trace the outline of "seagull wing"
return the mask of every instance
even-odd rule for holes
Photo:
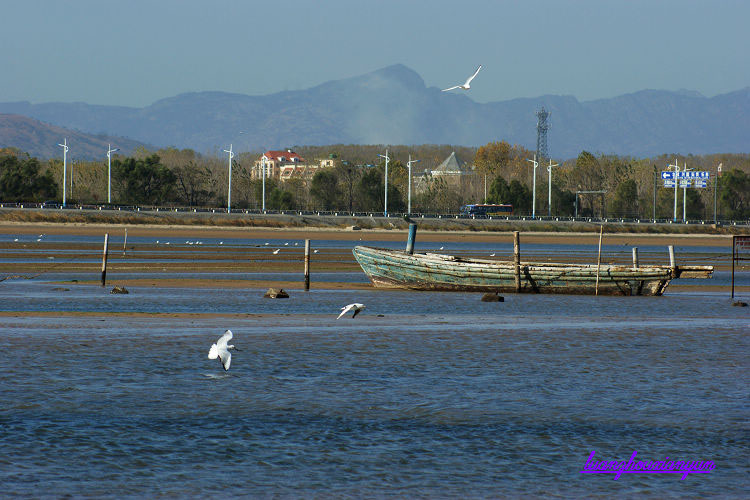
[[[442,90],[443,92],[452,90],[460,88],[462,88],[462,86],[458,85],[456,86],[455,86],[445,89]]]
[[[362,310],[360,308],[356,308],[358,309],[355,309],[353,314],[352,319]]]
[[[220,352],[220,357],[222,365],[225,371],[226,371],[230,368],[231,360],[231,352],[225,349],[224,351]]]
[[[467,79],[467,80],[464,85],[467,86],[470,84],[470,83],[477,75],[482,68],[482,65],[480,65],[473,75]]]
[[[219,354],[218,347],[216,344],[212,344],[208,354],[208,359],[215,359],[217,358]]]
[[[342,311],[337,318],[338,319],[339,319],[348,312],[354,307],[354,304],[350,304],[346,306],[341,308],[342,310]]]
[[[228,341],[232,339],[233,335],[231,331],[232,330],[226,330],[223,336],[218,339],[217,344],[216,344],[219,350],[226,350],[227,348]]]

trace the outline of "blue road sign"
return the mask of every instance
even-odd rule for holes
[[[710,179],[710,172],[706,171],[682,171],[678,172],[666,171],[662,171],[661,174],[662,179],[675,179],[675,173],[677,179]]]

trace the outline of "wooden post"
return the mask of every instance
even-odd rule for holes
[[[416,237],[417,225],[413,223],[410,223],[406,248],[406,253],[411,255],[413,253],[415,242]]]
[[[672,275],[672,279],[676,277],[676,267],[674,251],[674,247],[670,244],[668,247],[670,262],[670,266]]]
[[[102,270],[101,279],[101,286],[104,287],[106,283],[106,269],[107,265],[108,245],[108,233],[105,233],[104,245],[103,250]]]
[[[310,269],[310,240],[306,238],[305,243],[304,270],[305,291],[309,291],[310,283],[309,271]]]
[[[597,269],[596,274],[595,295],[599,296],[598,295],[599,276],[600,272],[601,256],[601,252],[603,232],[603,223],[600,226],[600,231],[598,247]]]
[[[126,252],[127,234],[127,229],[126,227],[125,232],[123,247],[123,257],[125,256]]]
[[[515,287],[515,293],[520,293],[521,289],[520,274],[520,239],[518,231],[514,231],[513,235],[514,239],[514,259],[513,257],[514,265]]]
[[[637,247],[633,247],[632,249],[633,269],[638,269],[639,265],[638,258],[638,249]]]

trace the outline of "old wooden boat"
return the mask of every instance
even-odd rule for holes
[[[662,294],[674,278],[711,278],[714,266],[633,266],[604,264],[600,265],[521,262],[517,265],[513,262],[468,258],[431,253],[415,253],[362,246],[355,246],[353,254],[367,276],[375,287],[402,288],[417,290],[452,291],[541,293],[657,296]]]

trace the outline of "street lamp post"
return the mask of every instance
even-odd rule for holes
[[[409,159],[407,164],[408,168],[408,202],[407,213],[411,215],[411,187],[412,181],[411,164],[422,160],[412,160],[409,154]]]
[[[717,168],[717,171],[714,183],[714,224],[717,224],[717,190],[719,179],[719,177],[723,163],[720,163]]]
[[[526,160],[533,163],[533,177],[532,210],[532,218],[535,218],[535,212],[536,182],[536,170],[538,166],[538,163],[536,159],[536,155],[535,154],[533,160],[528,159]]]
[[[560,165],[558,164],[552,164],[552,160],[550,159],[549,161],[550,163],[548,167],[547,166],[548,172],[549,181],[548,184],[548,217],[551,217],[551,197],[552,175],[552,168]]]
[[[679,182],[678,176],[680,169],[679,164],[678,166],[677,161],[675,158],[675,165],[668,165],[668,168],[674,168],[675,175],[674,176],[675,193],[674,194],[674,205],[673,222],[677,222],[677,189]]]
[[[684,184],[683,182],[683,222],[686,222],[686,192],[688,184],[690,181],[687,177]],[[683,168],[683,172],[687,172],[689,170],[694,170],[692,169],[693,168],[689,169],[686,167],[686,161]]]
[[[388,193],[388,165],[389,161],[388,150],[386,150],[386,155],[377,155],[385,159],[385,185],[384,208],[384,216],[387,217],[388,215],[387,209]]]
[[[108,192],[107,203],[111,205],[111,154],[114,152],[119,151],[119,148],[112,149],[109,143],[107,152],[108,164]]]
[[[227,209],[227,213],[231,213],[231,190],[232,168],[232,162],[234,155],[232,148],[232,144],[230,144],[230,149],[223,151],[228,153],[228,194]]]
[[[67,171],[67,153],[69,149],[67,145],[67,139],[66,137],[63,144],[57,144],[63,148],[64,159],[63,172],[63,202],[62,204],[64,208],[66,205],[66,195],[67,177],[66,179]]]
[[[266,169],[265,154],[264,154],[261,159],[262,181],[262,210],[265,214],[266,207],[265,209],[265,185]]]

